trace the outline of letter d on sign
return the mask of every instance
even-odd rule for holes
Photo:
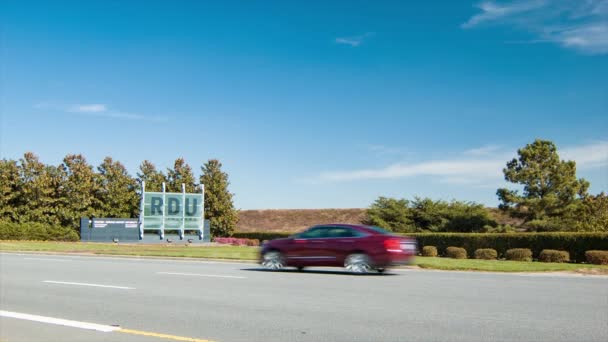
[[[176,215],[180,213],[181,212],[180,208],[180,204],[178,199],[176,198],[169,198],[168,201],[168,211],[169,215]]]

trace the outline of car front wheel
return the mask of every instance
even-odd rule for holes
[[[283,268],[285,264],[283,255],[280,252],[276,251],[269,251],[263,255],[262,266],[268,269],[273,270],[278,270]]]
[[[360,253],[354,253],[356,254],[351,254],[346,257],[344,267],[350,272],[360,274],[368,273],[372,270],[372,266],[370,264],[370,260],[368,256],[364,254]]]

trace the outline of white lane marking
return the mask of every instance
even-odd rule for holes
[[[44,283],[61,284],[69,285],[84,286],[96,287],[120,289],[131,290],[135,289],[136,288],[120,286],[109,285],[95,284],[88,283],[68,282],[47,280],[46,281],[45,279]]]
[[[24,260],[30,260],[47,261],[53,261],[66,262],[70,262],[73,260],[69,259],[65,259],[49,258],[24,258]]]
[[[158,272],[155,274],[168,275],[174,275],[189,276],[208,277],[225,278],[242,279],[246,279],[246,277],[240,276],[219,275],[206,274],[186,273],[166,272]]]
[[[90,261],[85,259],[108,260],[117,260],[131,262],[144,262],[157,263],[160,261],[170,263],[181,263],[204,264],[233,265],[250,265],[259,263],[255,260],[248,260],[224,259],[226,260],[210,258],[209,259],[201,258],[173,257],[151,256],[131,256],[127,255],[119,256],[85,255],[76,255],[68,253],[56,253],[52,254],[44,253],[32,253],[4,252],[0,252],[0,255],[14,256],[45,255],[61,257],[65,256],[71,258],[72,261],[79,261],[83,260],[87,262]]]
[[[78,328],[90,330],[94,330],[104,332],[110,332],[121,329],[120,327],[84,322],[62,319],[50,317],[27,314],[0,310],[0,317],[6,317],[20,319],[39,322],[65,326]]]

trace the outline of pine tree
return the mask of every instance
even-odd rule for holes
[[[238,211],[234,208],[232,196],[234,195],[228,191],[229,182],[227,173],[221,170],[222,164],[217,160],[211,159],[201,167],[202,173],[199,183],[204,184],[205,190],[205,199],[204,203],[205,213],[205,218],[210,219],[212,236],[227,236],[232,233],[238,221]]]
[[[166,176],[162,172],[157,170],[155,165],[148,160],[144,160],[139,166],[140,172],[137,173],[137,177],[136,179],[140,187],[143,180],[146,182],[146,192],[158,192],[162,191],[162,183],[167,181]]]
[[[538,139],[518,151],[519,158],[510,160],[503,170],[506,180],[523,186],[523,193],[503,188],[497,190],[497,194],[501,203],[500,208],[509,212],[515,216],[523,217],[526,221],[541,226],[546,225],[555,227],[545,228],[549,230],[560,229],[558,220],[553,223],[546,221],[559,218],[576,207],[580,203],[580,199],[586,197],[589,186],[589,182],[583,179],[576,179],[576,163],[572,161],[566,161],[560,160],[556,147],[553,142]]]
[[[167,169],[167,185],[166,192],[182,192],[182,184],[185,184],[185,189],[187,193],[192,193],[197,192],[198,187],[195,180],[191,167],[187,164],[183,158],[179,158],[175,160],[173,169]]]
[[[81,154],[75,155],[70,154],[65,157],[60,168],[64,173],[64,178],[62,186],[62,198],[64,205],[60,215],[63,226],[77,228],[79,224],[80,217],[100,217],[102,210],[102,206],[99,198],[100,188],[97,174],[93,171],[93,167],[87,163],[86,159]]]
[[[19,160],[18,166],[19,178],[17,194],[17,200],[15,204],[15,208],[18,222],[36,222],[54,225],[60,223],[57,213],[61,206],[59,190],[62,178],[61,174],[57,168],[53,166],[43,164],[34,153],[28,152]]]
[[[103,162],[98,168],[99,175],[98,179],[100,187],[99,195],[99,199],[101,203],[101,214],[105,217],[125,218],[134,217],[138,214],[138,205],[137,182],[128,173],[125,167],[119,162],[114,160],[110,157],[106,157]]]
[[[17,161],[2,159],[0,162],[0,221],[16,222],[19,216],[16,210],[17,207],[22,184],[20,179]]]

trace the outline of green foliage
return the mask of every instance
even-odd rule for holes
[[[16,161],[2,159],[4,160],[0,160],[0,220],[16,221],[19,218],[16,209],[20,202],[19,195],[21,183],[18,165]]]
[[[571,259],[577,262],[581,262],[585,260],[585,251],[594,249],[601,250],[608,250],[608,233],[599,233],[558,232],[554,233],[439,233],[418,233],[408,234],[408,236],[416,238],[419,246],[436,246],[441,251],[450,246],[460,246],[466,249],[469,254],[473,255],[475,250],[481,248],[492,248],[497,250],[499,256],[504,256],[507,250],[513,248],[530,248],[537,257],[543,249],[549,249],[564,250],[569,252]]]
[[[402,199],[396,199],[384,197],[379,197],[371,206],[367,213],[368,215],[367,224],[378,226],[396,232],[412,232],[416,230],[410,217],[409,201]]]
[[[92,166],[88,164],[84,156],[80,155],[68,155],[63,159],[63,164],[59,167],[64,178],[61,183],[61,206],[58,215],[61,218],[61,226],[77,228],[79,224],[80,217],[100,217],[102,213],[102,204],[99,198],[99,194],[101,190],[100,183],[98,179],[99,176],[95,173]]]
[[[73,229],[64,227],[47,225],[42,223],[21,223],[0,221],[0,240],[29,240],[52,241],[79,241],[79,236]]]
[[[238,221],[238,211],[234,208],[232,196],[234,195],[228,191],[229,182],[227,173],[221,170],[222,165],[218,160],[212,159],[203,165],[200,179],[200,183],[204,185],[205,189],[205,199],[204,203],[205,213],[205,218],[210,219],[211,231],[211,236],[227,236],[231,235]]]
[[[146,191],[160,191],[163,182],[167,182],[167,192],[182,192],[181,183],[185,184],[187,192],[191,193],[200,191],[190,166],[181,158],[177,159],[166,176],[147,160],[142,163],[136,179],[132,178],[122,164],[108,157],[97,167],[97,173],[82,155],[67,155],[60,166],[46,165],[41,163],[35,154],[27,152],[19,161],[0,159],[0,222],[29,225],[35,223],[54,229],[58,227],[68,227],[77,235],[80,217],[133,217],[138,215],[140,195],[138,182],[146,181]],[[228,175],[221,171],[221,162],[211,159],[203,168],[201,179],[207,186],[205,204],[206,218],[211,218],[212,234],[227,235],[234,229],[239,216],[232,203],[232,194],[228,192]],[[4,232],[15,232],[15,238],[32,236],[42,239],[48,239],[40,225],[32,225],[36,230],[30,234],[27,229],[14,226],[6,227]],[[64,234],[58,230],[58,235]]]
[[[508,249],[505,253],[505,257],[507,260],[516,261],[532,261],[532,252],[530,249],[524,248],[516,248],[512,249]]]
[[[570,260],[568,251],[553,250],[549,249],[546,249],[541,251],[539,255],[538,260],[542,262],[551,262],[560,263],[567,262]]]
[[[423,199],[416,197],[414,201],[411,203],[410,214],[412,220],[417,231],[441,231],[442,229],[449,221],[445,213],[448,211],[448,206],[447,202],[441,201],[434,201],[428,197]]]
[[[428,198],[416,198],[411,202],[407,200],[379,197],[372,205],[368,211],[368,218],[367,223],[385,228],[392,231],[401,233],[429,231],[434,232],[481,232],[497,228],[497,223],[491,218],[489,213],[483,205],[474,203],[454,200],[450,202],[439,200],[435,201]]]
[[[451,247],[446,248],[446,257],[452,258],[455,259],[466,259],[467,257],[467,253],[466,249],[463,248],[450,246]]]
[[[422,256],[429,257],[436,257],[438,256],[438,252],[436,247],[434,246],[424,246],[422,249]]]
[[[146,191],[151,192],[158,192],[162,191],[162,183],[167,181],[166,176],[162,172],[157,170],[155,165],[148,160],[144,160],[140,165],[136,180],[140,185],[145,180]]]
[[[19,161],[18,166],[19,178],[16,185],[16,201],[13,203],[16,216],[14,221],[21,222],[39,222],[47,224],[56,225],[60,223],[60,217],[58,217],[56,210],[62,199],[60,188],[64,175],[59,169],[53,166],[47,166],[39,161],[37,156],[28,152]]]
[[[574,209],[567,212],[563,219],[564,225],[568,226],[568,230],[581,231],[601,231],[608,232],[608,196],[603,192],[595,196],[592,195],[584,197]]]
[[[492,260],[496,260],[498,256],[498,254],[496,250],[491,248],[479,248],[481,249],[476,249],[474,255],[475,255],[475,259]]]
[[[113,161],[111,157],[106,157],[103,162],[98,168],[99,175],[98,179],[100,187],[98,196],[101,204],[100,214],[104,217],[124,218],[135,217],[138,213],[138,197],[136,191],[138,186],[136,180],[131,177],[124,166],[119,161]]]
[[[585,252],[585,256],[588,263],[602,265],[608,265],[608,250],[590,250]]]
[[[185,161],[182,157],[175,160],[173,169],[167,169],[167,177],[166,192],[182,192],[182,184],[186,185],[185,186],[186,193],[194,193],[200,191],[197,184],[191,168]]]
[[[489,225],[485,226],[484,225],[483,232],[492,233],[511,233],[516,231],[516,228],[508,224],[504,225],[498,225],[494,227]]]
[[[506,180],[524,186],[522,195],[517,191],[503,188],[496,191],[501,203],[500,208],[510,212],[513,216],[523,217],[526,221],[539,220],[544,220],[548,218],[560,217],[577,205],[577,198],[585,198],[589,184],[585,179],[576,179],[576,165],[574,161],[564,161],[560,160],[556,147],[552,142],[544,140],[536,140],[518,151],[519,158],[509,161],[503,171]]]

